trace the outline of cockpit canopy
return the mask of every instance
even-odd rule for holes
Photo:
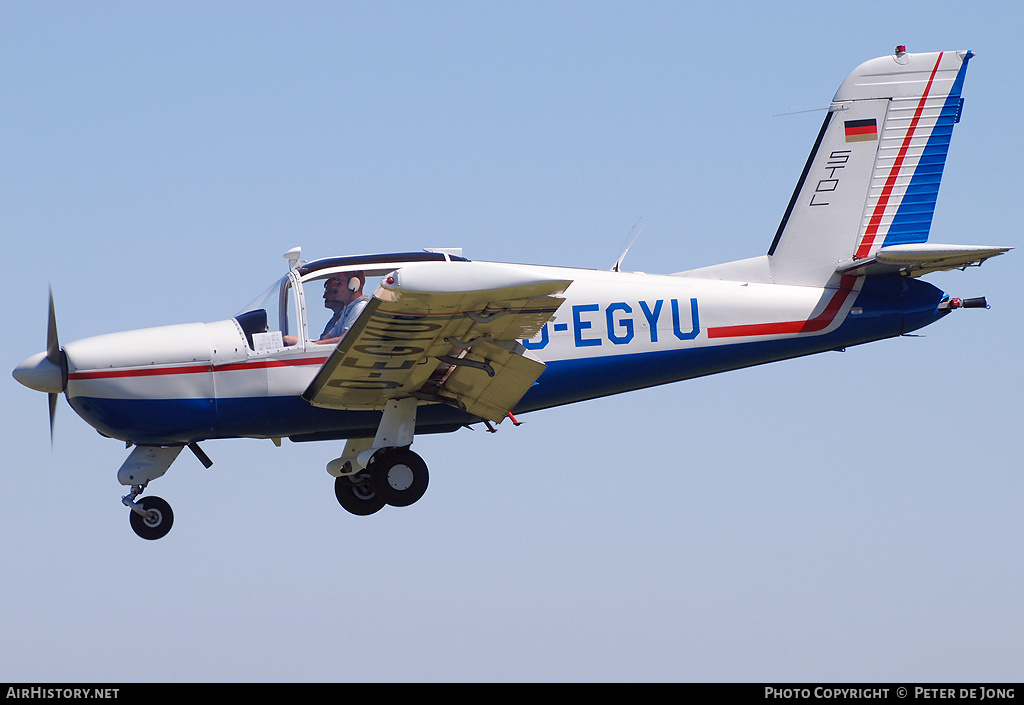
[[[251,353],[263,353],[290,347],[300,349],[320,338],[333,313],[324,303],[324,284],[331,278],[340,277],[349,285],[356,286],[352,279],[353,275],[361,275],[358,285],[365,296],[371,297],[384,276],[410,263],[441,261],[470,261],[449,250],[326,258],[298,265],[271,285],[240,313],[234,317],[245,336]]]

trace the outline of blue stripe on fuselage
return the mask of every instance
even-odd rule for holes
[[[943,292],[929,283],[896,275],[867,277],[853,306],[853,310],[836,330],[823,335],[807,335],[775,340],[737,343],[641,353],[552,361],[538,382],[521,401],[516,411],[525,412],[636,389],[653,386],[865,343],[905,334],[929,324],[946,314],[937,310],[937,306],[944,296]]]

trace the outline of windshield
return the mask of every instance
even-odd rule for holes
[[[285,275],[272,284],[238,314],[234,317],[241,327],[251,350],[264,352],[296,345],[316,344],[321,341],[335,343],[354,322],[366,301],[377,288],[384,275],[393,270],[389,269],[377,271],[331,269],[301,281],[304,316],[300,318],[296,290],[289,275]]]
[[[278,333],[283,337],[290,334],[294,335],[297,320],[294,296],[289,277],[286,275],[272,284],[235,317],[244,331],[248,343],[251,349],[259,348],[259,334]],[[254,341],[253,335],[257,335],[257,340]]]

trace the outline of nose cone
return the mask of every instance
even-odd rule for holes
[[[12,374],[17,381],[23,385],[34,390],[50,393],[60,393],[64,389],[62,368],[48,359],[46,352],[40,352],[26,359],[15,368]]]

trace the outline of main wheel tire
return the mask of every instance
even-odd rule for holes
[[[163,537],[169,532],[173,524],[173,513],[169,504],[161,498],[156,496],[149,496],[141,499],[138,503],[146,512],[146,516],[141,515],[134,511],[130,511],[130,524],[135,533],[142,538],[148,540],[155,540]]]
[[[335,479],[335,492],[338,502],[346,511],[358,516],[367,516],[375,513],[385,506],[385,500],[373,490],[370,481],[369,473],[363,472],[356,476],[342,476]]]
[[[421,498],[427,489],[429,478],[426,464],[417,454],[406,448],[392,448],[375,454],[369,468],[371,484],[375,493],[383,497],[388,505],[399,507],[409,506]]]

